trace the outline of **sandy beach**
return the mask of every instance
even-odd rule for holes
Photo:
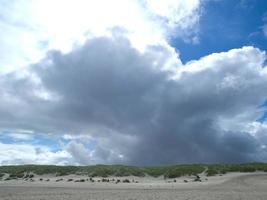
[[[102,180],[102,178],[95,178],[93,183],[85,179],[85,182],[74,182],[86,178],[82,176],[71,175],[60,177],[46,175],[41,177],[35,176],[32,182],[30,181],[19,180],[1,181],[0,184],[0,200],[28,200],[32,199],[37,200],[67,200],[71,199],[80,200],[107,200],[105,199],[114,200],[133,200],[158,199],[162,200],[166,199],[175,199],[179,200],[186,199],[210,200],[215,199],[239,199],[250,200],[252,199],[267,200],[267,173],[228,173],[227,175],[208,177],[200,175],[202,182],[195,182],[193,177],[182,177],[175,179],[165,179],[162,177],[157,178],[147,177],[142,178],[138,177],[109,177],[108,180],[116,180],[109,182],[97,182]],[[126,179],[130,180],[130,183],[121,183]],[[121,182],[115,183],[118,178]]]

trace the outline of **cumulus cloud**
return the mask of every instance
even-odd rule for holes
[[[267,70],[265,66],[266,52],[251,46],[234,49],[224,52],[211,54],[199,59],[183,64],[180,59],[178,50],[170,46],[168,39],[173,34],[191,42],[197,42],[198,22],[201,15],[202,1],[197,0],[183,1],[125,0],[107,1],[57,1],[37,0],[30,3],[21,0],[16,3],[9,3],[7,8],[2,10],[4,3],[0,3],[2,14],[0,26],[4,27],[0,43],[11,49],[22,41],[27,41],[27,51],[19,48],[19,53],[10,52],[11,59],[7,59],[6,66],[23,62],[12,58],[29,55],[30,59],[25,63],[33,63],[35,57],[38,61],[24,69],[8,70],[4,73],[0,73],[0,130],[9,130],[8,136],[25,143],[9,144],[2,139],[0,145],[0,164],[36,163],[41,164],[78,164],[119,163],[135,165],[151,165],[181,163],[267,161],[266,146],[266,122],[259,121],[266,110],[262,106],[267,98]],[[45,146],[26,143],[36,132],[57,138],[61,144],[61,149],[55,151]],[[9,43],[4,43],[9,36],[19,39]],[[17,28],[19,23],[23,27],[14,32],[13,27]],[[31,132],[19,132],[15,130],[26,130]],[[62,15],[57,15],[60,8]]]
[[[169,71],[162,66],[172,60],[175,54],[165,47],[160,45],[150,46],[143,52],[138,51],[125,36],[116,34],[111,37],[96,37],[89,40],[69,53],[64,54],[58,51],[51,51],[44,60],[32,65],[29,72],[33,76],[22,76],[9,75],[1,79],[5,87],[6,99],[1,99],[1,126],[9,129],[19,126],[25,128],[57,135],[67,134],[72,135],[89,135],[96,142],[89,147],[77,137],[71,137],[65,149],[77,163],[83,164],[104,163],[119,163],[139,165],[203,162],[241,162],[267,159],[264,149],[267,140],[260,137],[262,128],[254,129],[254,134],[248,124],[256,123],[265,111],[260,107],[266,99],[267,83],[267,72],[264,62],[266,58],[265,52],[253,47],[246,47],[209,55],[198,60],[190,62],[184,65],[174,65]],[[34,90],[41,86],[46,92],[54,94],[57,98],[48,100],[34,94]],[[38,77],[38,82],[32,81],[32,77]],[[10,96],[14,100],[9,102]]]
[[[91,150],[88,149],[83,143],[78,141],[72,140],[67,145],[65,149],[72,157],[74,159],[76,163],[84,165],[92,164],[107,163],[123,163],[123,156],[119,154],[116,154],[114,151],[115,148],[107,149],[109,148],[104,148],[99,145]]]
[[[120,27],[128,33],[128,37],[134,46],[142,51],[149,44],[155,44],[160,43],[169,46],[166,38],[174,32],[176,36],[188,41],[194,40],[197,36],[198,22],[201,4],[200,0],[181,1],[143,0],[115,0],[111,1],[101,0],[96,1],[92,0],[88,1],[82,0],[68,0],[67,2],[63,0],[29,0],[7,1],[5,0],[0,2],[0,7],[1,11],[0,20],[1,35],[0,40],[0,51],[1,55],[0,64],[1,66],[0,73],[5,73],[19,69],[39,60],[44,57],[46,52],[49,50],[55,49],[66,52],[70,51],[75,44],[83,44],[88,38],[98,36],[107,36],[113,27]]]
[[[202,10],[202,2],[198,0],[179,1],[173,0],[166,0],[162,1],[156,0],[145,0],[146,9],[147,7],[151,14],[151,15],[158,19],[163,27],[168,30],[168,34],[172,34],[179,37],[183,38],[187,42],[198,43],[198,25],[200,18]]]
[[[55,164],[60,165],[73,164],[74,162],[73,158],[71,156],[68,152],[63,150],[61,151],[55,151],[55,152],[45,146],[38,145],[22,144],[7,144],[0,142],[0,164],[3,165],[25,164]]]

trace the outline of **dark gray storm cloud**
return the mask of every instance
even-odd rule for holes
[[[246,126],[256,121],[264,112],[258,107],[267,99],[267,74],[263,64],[266,55],[256,48],[248,47],[206,57],[177,68],[177,72],[162,70],[162,66],[173,56],[166,48],[159,46],[150,46],[143,54],[133,48],[128,40],[122,36],[91,38],[83,45],[66,54],[56,51],[50,51],[45,59],[30,68],[31,78],[19,77],[12,75],[3,77],[1,84],[4,88],[0,90],[5,97],[1,100],[0,113],[0,126],[7,128],[24,128],[45,133],[78,135],[82,134],[89,135],[97,142],[93,150],[85,149],[83,145],[72,141],[66,149],[82,164],[90,164],[92,156],[95,162],[112,163],[120,163],[138,165],[151,165],[181,163],[212,162],[240,162],[267,159],[262,156],[266,150],[262,147],[267,143],[266,139],[260,140],[258,135],[252,134]]]

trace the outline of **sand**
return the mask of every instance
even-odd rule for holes
[[[153,199],[163,200],[167,199],[172,200],[187,200],[191,199],[202,200],[209,200],[220,199],[229,200],[233,199],[256,200],[267,200],[267,173],[230,173],[222,176],[209,177],[201,176],[202,182],[193,182],[194,177],[181,177],[174,182],[174,179],[163,180],[163,177],[156,178],[148,177],[143,178],[133,177],[111,177],[108,179],[118,179],[123,180],[128,178],[131,182],[133,178],[135,182],[127,183],[107,183],[97,182],[98,178],[93,178],[97,181],[93,183],[88,181],[82,182],[67,182],[67,180],[71,178],[75,180],[83,179],[87,177],[73,175],[62,177],[48,176],[42,177],[35,177],[33,182],[20,180],[0,181],[0,200],[64,200],[90,200],[155,200]],[[45,180],[49,178],[49,182],[38,180],[41,178]],[[56,182],[56,180],[63,178],[63,181]],[[185,180],[189,181],[186,183],[183,181]]]

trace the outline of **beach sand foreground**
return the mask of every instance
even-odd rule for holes
[[[80,200],[152,200],[156,199],[163,200],[183,200],[187,199],[206,200],[222,199],[227,200],[253,200],[267,200],[267,173],[230,173],[222,176],[206,177],[201,177],[202,182],[194,182],[192,177],[183,177],[176,179],[168,179],[147,177],[143,178],[133,177],[128,177],[126,178],[135,182],[128,183],[120,183],[116,184],[112,182],[104,183],[96,181],[93,183],[87,181],[83,182],[68,182],[69,178],[79,180],[80,176],[71,175],[66,177],[62,177],[63,181],[56,181],[60,177],[46,176],[41,182],[39,177],[36,177],[34,182],[20,180],[2,181],[0,183],[0,200],[69,200],[71,199]],[[125,177],[112,177],[109,179],[119,179],[123,180]],[[49,182],[43,181],[49,179]]]

